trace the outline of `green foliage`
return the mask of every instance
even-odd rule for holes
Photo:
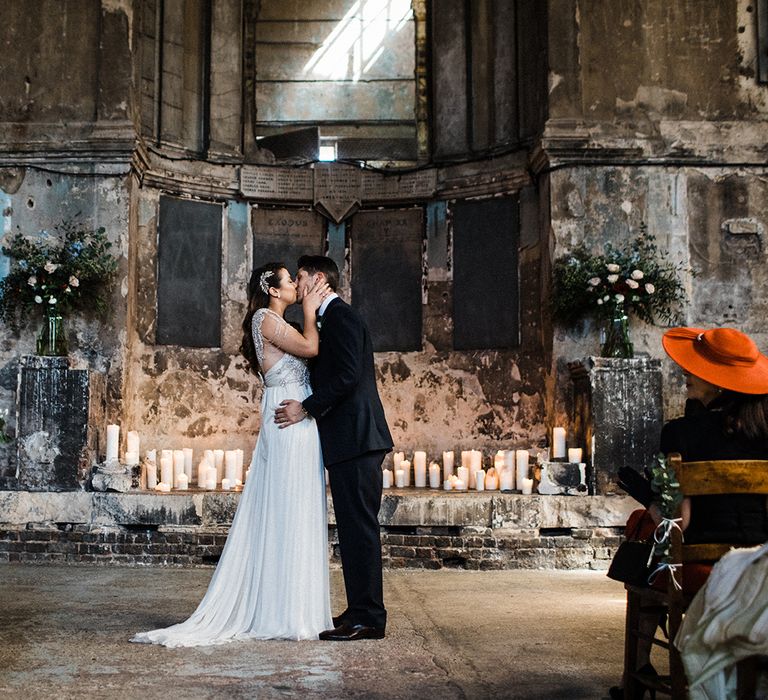
[[[651,488],[659,497],[654,501],[664,519],[672,520],[678,517],[678,510],[683,500],[683,496],[675,473],[664,455],[659,453],[650,469],[651,473]],[[654,553],[664,561],[668,561],[670,541],[668,536],[656,542]]]
[[[110,252],[112,245],[107,239],[104,228],[88,228],[71,220],[59,226],[54,234],[42,233],[32,240],[17,232],[1,250],[11,261],[11,271],[0,283],[0,319],[16,330],[37,312],[63,314],[77,310],[95,310],[101,313],[107,310],[107,294],[117,268],[117,260]]]
[[[658,320],[671,324],[678,320],[681,307],[687,299],[681,277],[682,265],[669,262],[667,252],[659,249],[653,236],[649,235],[643,225],[639,236],[620,249],[606,243],[604,255],[593,255],[582,245],[569,254],[557,259],[554,264],[554,287],[553,314],[557,320],[569,325],[586,316],[610,318],[618,311],[633,313],[644,321],[651,324]]]

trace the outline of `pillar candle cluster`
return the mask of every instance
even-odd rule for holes
[[[173,449],[146,449],[143,461],[140,457],[141,441],[138,431],[126,431],[126,448],[123,454],[123,460],[119,460],[119,451],[121,426],[111,423],[107,428],[106,457],[105,462],[109,465],[141,466],[141,484],[143,488],[160,492],[183,491],[196,485],[198,489],[215,490],[240,490],[247,478],[248,470],[244,470],[244,453],[242,449],[205,449],[195,468],[195,450],[190,447],[181,447]]]

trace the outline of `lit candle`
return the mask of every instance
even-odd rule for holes
[[[192,480],[193,462],[193,448],[183,448],[184,460],[184,473],[186,474],[189,484]]]
[[[134,466],[139,464],[139,452],[129,452],[127,451],[124,455],[124,461],[126,465],[130,466]]]
[[[200,461],[197,467],[197,484],[198,488],[205,488],[205,482],[207,477],[207,473],[210,466],[210,463],[206,457],[203,457]]]
[[[521,490],[523,495],[531,495],[533,486],[533,478],[523,478]]]
[[[515,472],[513,468],[505,467],[500,474],[500,489],[503,491],[510,491],[514,490],[515,486]]]
[[[505,451],[499,450],[494,457],[494,468],[498,471],[504,468],[505,464]]]
[[[471,460],[471,450],[461,450],[461,466],[469,469]]]
[[[392,471],[388,469],[384,469],[382,473],[382,487],[387,489],[392,487],[393,475]]]
[[[482,451],[472,449],[470,453],[469,482],[468,480],[469,489],[475,487],[475,474],[477,471],[482,469]]]
[[[401,462],[405,460],[405,453],[400,451],[393,454],[393,471],[399,469]]]
[[[462,466],[457,469],[457,480],[459,480],[465,485],[469,483],[469,468]],[[454,488],[457,488],[454,483]]]
[[[403,486],[408,487],[410,486],[411,474],[411,462],[407,460],[400,461],[399,470],[403,471],[403,477],[404,481]]]
[[[403,488],[405,485],[405,473],[403,469],[396,469],[395,472],[395,484],[397,488]]]
[[[516,483],[518,488],[522,489],[522,480],[528,477],[529,473],[529,452],[526,450],[516,450]]]
[[[426,452],[422,451],[415,451],[413,460],[414,476],[414,483],[415,487],[420,488],[426,487],[427,475]]]
[[[443,451],[443,479],[446,480],[452,475],[454,470],[454,451]]]
[[[167,449],[163,449],[161,452],[161,458],[166,458],[171,459],[172,462],[173,460],[173,450]]]
[[[244,459],[244,452],[241,448],[236,450],[237,456],[237,461],[236,478],[242,482],[243,481]]]
[[[161,492],[166,492],[166,493],[171,491],[171,488],[170,483],[161,482],[157,484],[156,489],[157,490]]]
[[[150,450],[147,450],[145,454],[145,459],[153,464],[157,465],[157,451],[154,449]]]
[[[553,459],[564,458],[566,457],[566,435],[565,428],[557,426],[553,428],[552,439],[553,452],[552,455]]]
[[[161,483],[165,483],[169,484],[173,482],[173,462],[172,458],[165,457],[161,457],[161,462],[160,466],[161,472]]]
[[[206,490],[215,490],[217,483],[217,471],[215,466],[209,466],[206,472],[205,485]]]
[[[224,477],[221,482],[221,486],[222,490],[230,490],[231,486],[231,482],[229,478]]]
[[[155,489],[157,482],[157,467],[153,460],[146,459],[144,464],[146,484],[147,488],[151,490]]]
[[[179,488],[178,483],[178,478],[180,474],[185,474],[184,470],[185,458],[183,450],[173,450],[173,488]]]
[[[457,478],[453,483],[453,489],[459,491],[463,491],[467,490],[467,482],[459,478]]]
[[[582,456],[582,448],[568,448],[568,459],[569,463],[575,463],[577,464],[581,462]]]
[[[504,467],[510,469],[514,471],[516,466],[516,450],[507,450],[505,452]]]
[[[226,479],[233,484],[236,477],[237,465],[237,453],[233,450],[227,450],[224,454],[224,472]]]
[[[498,471],[494,468],[490,468],[486,474],[485,479],[485,489],[489,491],[493,491],[498,490],[499,486],[499,480]]]
[[[126,435],[126,456],[125,460],[126,464],[130,465],[139,464],[140,446],[140,441],[138,431],[128,431]],[[128,457],[128,453],[135,454],[135,461],[129,461]]]
[[[213,463],[217,473],[217,483],[220,482],[224,475],[224,450],[218,449],[213,450],[214,459]]]
[[[485,490],[485,470],[480,469],[474,472],[473,472],[470,478],[474,478],[475,485],[475,489],[479,492]]]
[[[435,462],[431,462],[429,468],[429,485],[431,489],[439,489],[440,485],[441,472],[439,464]]]
[[[444,480],[443,485],[443,490],[448,491],[452,490],[452,483],[451,478]]]
[[[118,462],[118,454],[119,440],[120,426],[115,424],[107,424],[106,451],[106,462],[111,463]]]
[[[239,489],[242,488],[243,484],[243,483],[241,480],[237,479],[235,481],[234,487],[235,489]]]
[[[178,475],[176,488],[180,490],[187,490],[188,486],[189,480],[185,472],[183,472]]]

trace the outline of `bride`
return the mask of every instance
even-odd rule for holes
[[[283,399],[304,400],[311,392],[305,358],[317,356],[319,343],[315,314],[329,290],[326,284],[316,286],[303,296],[304,332],[300,333],[283,319],[284,311],[297,300],[297,287],[283,263],[270,263],[253,271],[248,287],[249,307],[243,324],[244,336],[241,350],[254,371],[260,369],[265,386],[261,403],[261,428],[250,466],[250,471],[219,562],[202,601],[189,619],[173,626],[136,634],[130,641],[175,647],[213,645],[241,639],[317,639],[319,633],[332,627],[330,609],[325,484],[316,422],[309,416],[289,429],[281,430],[271,418]]]

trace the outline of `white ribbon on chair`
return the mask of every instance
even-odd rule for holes
[[[654,542],[657,544],[664,544],[670,537],[673,529],[677,528],[682,534],[682,530],[679,524],[682,522],[682,518],[663,518],[654,532]],[[673,584],[676,590],[681,590],[681,584],[677,581],[676,570],[682,567],[680,564],[673,564],[666,562],[662,562],[650,575],[648,579],[649,585],[652,585],[659,573],[668,570],[671,576]]]

